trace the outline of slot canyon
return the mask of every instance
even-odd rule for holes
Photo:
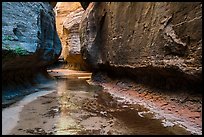
[[[202,19],[202,2],[196,2],[2,2],[2,135],[202,135]]]

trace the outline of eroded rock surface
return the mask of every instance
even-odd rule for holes
[[[63,3],[58,3],[55,9],[57,16],[56,15],[57,25],[57,29],[61,39],[63,48],[61,56],[68,64],[68,68],[75,69],[84,69],[86,68],[86,64],[85,63],[82,59],[80,51],[81,47],[80,49],[79,29],[79,24],[81,20],[82,14],[84,13],[84,9],[81,6],[79,2],[61,2]]]
[[[198,2],[191,3],[174,3],[166,2],[162,3],[154,2],[127,2],[123,3],[119,2],[103,2],[99,3],[90,3],[83,16],[80,26],[80,37],[82,49],[81,48],[82,55],[88,64],[91,64],[93,70],[102,69],[107,69],[118,74],[122,74],[129,75],[138,80],[144,82],[152,83],[155,87],[158,83],[167,88],[186,86],[190,87],[197,87],[201,86],[202,76],[201,78],[202,70],[202,4]]]
[[[59,39],[58,35],[56,31],[55,21],[55,17],[54,12],[51,5],[47,2],[3,2],[2,5],[2,78],[3,86],[5,87],[9,85],[13,86],[20,83],[28,86],[28,79],[31,79],[37,77],[38,73],[44,73],[46,67],[53,63],[57,60],[61,53],[61,43]],[[18,89],[13,87],[15,92]]]

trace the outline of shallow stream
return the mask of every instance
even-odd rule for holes
[[[51,82],[52,85],[47,84],[46,87],[41,88],[42,91],[35,92],[36,95],[29,95],[20,101],[2,110],[2,118],[3,134],[42,134],[53,134],[57,135],[62,134],[80,134],[84,135],[99,134],[111,134],[146,135],[161,135],[184,134],[190,134],[189,132],[180,127],[175,126],[171,127],[164,127],[161,120],[154,119],[152,113],[144,113],[149,111],[148,110],[136,104],[130,104],[120,101],[120,98],[113,98],[108,92],[104,92],[102,87],[95,85],[90,85],[87,81],[91,75],[87,73],[75,73],[67,75],[61,75],[55,76],[54,82]]]

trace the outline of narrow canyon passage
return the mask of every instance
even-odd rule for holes
[[[2,2],[2,9],[2,131],[2,135],[202,135],[202,30],[202,3],[198,2],[175,3],[169,2],[76,2]]]

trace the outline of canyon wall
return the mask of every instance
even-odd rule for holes
[[[21,69],[38,68],[46,66],[56,61],[59,56],[61,52],[61,44],[58,36],[56,30],[54,13],[50,4],[49,3],[33,2],[3,2],[2,11],[2,71],[17,70]]]
[[[27,82],[26,78],[30,79],[38,74],[34,74],[40,71],[45,71],[47,66],[52,64],[57,60],[61,53],[61,43],[58,36],[56,29],[55,22],[55,15],[52,6],[47,2],[3,2],[2,5],[2,74],[3,86],[5,86],[14,83],[19,83],[19,82],[23,83]]]
[[[92,66],[92,70],[95,71],[102,70],[110,72],[112,74],[129,76],[140,82],[149,83],[153,86],[159,86],[167,88],[180,87],[184,86],[188,88],[201,87],[202,77],[202,4],[199,2],[148,2],[91,2],[83,15],[80,27],[81,53],[85,61]]]
[[[67,68],[72,69],[84,70],[87,68],[86,64],[82,59],[80,51],[81,47],[80,48],[79,29],[79,24],[81,20],[82,15],[84,12],[84,10],[79,2],[58,2],[55,8],[56,18],[56,25],[59,36],[62,43],[62,53],[60,58],[63,58],[64,60],[67,64]]]

